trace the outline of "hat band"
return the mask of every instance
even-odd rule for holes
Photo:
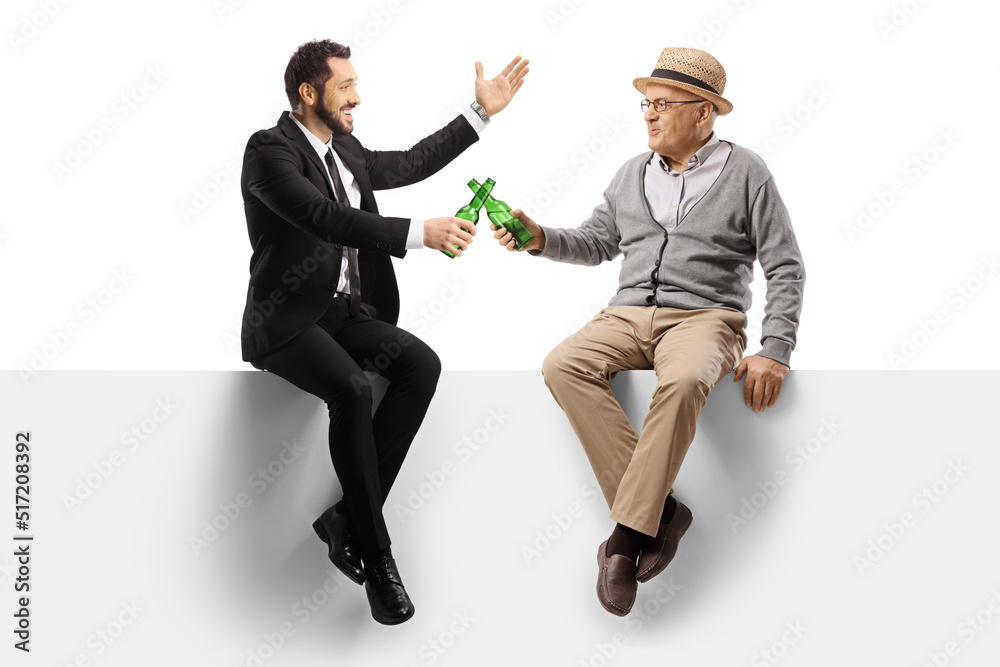
[[[720,95],[713,87],[696,78],[676,71],[663,69],[654,69],[650,76],[653,78],[658,78],[671,80],[693,85],[697,87],[711,92],[716,95]]]

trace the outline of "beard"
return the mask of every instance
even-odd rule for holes
[[[320,93],[317,107],[315,111],[316,115],[328,128],[333,133],[339,135],[347,135],[352,133],[353,129],[352,125],[334,115],[330,108],[326,106],[322,90]]]

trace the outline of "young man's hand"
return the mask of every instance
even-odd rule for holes
[[[423,245],[433,249],[452,252],[457,258],[464,252],[473,241],[473,237],[476,232],[476,227],[468,221],[457,217],[443,217],[424,220]]]
[[[478,60],[475,64],[477,77],[475,84],[475,99],[489,116],[493,116],[505,108],[523,84],[525,75],[529,72],[527,66],[528,60],[522,60],[520,56],[516,56],[500,74],[489,80],[484,80],[482,64]]]

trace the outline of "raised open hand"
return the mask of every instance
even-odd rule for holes
[[[475,64],[477,77],[475,84],[475,96],[477,101],[490,116],[497,114],[505,108],[523,84],[525,75],[529,72],[527,59],[522,60],[521,56],[516,56],[504,69],[500,74],[489,80],[484,79],[484,71],[482,65],[478,60]]]

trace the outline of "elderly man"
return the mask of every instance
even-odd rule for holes
[[[593,266],[624,254],[618,290],[606,309],[555,348],[543,362],[543,378],[580,438],[617,525],[598,551],[598,598],[606,610],[620,616],[630,612],[639,582],[647,581],[666,568],[693,517],[689,509],[671,495],[674,481],[694,435],[697,418],[711,389],[736,366],[735,382],[745,377],[744,403],[756,412],[775,405],[794,345],[803,295],[804,267],[789,218],[768,168],[754,152],[717,137],[713,130],[717,115],[730,113],[733,105],[723,97],[726,75],[720,63],[705,51],[687,48],[665,48],[650,76],[637,78],[632,83],[646,97],[641,101],[650,149],[623,164],[590,218],[575,229],[544,228],[517,210],[513,211],[536,238],[521,250],[557,261]],[[655,368],[658,383],[639,437],[608,387],[618,370]],[[762,328],[762,351],[746,358],[745,313],[750,305],[754,259],[760,260],[767,282],[767,303]],[[510,233],[494,227],[496,239],[510,250],[515,248]]]

